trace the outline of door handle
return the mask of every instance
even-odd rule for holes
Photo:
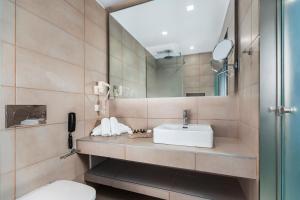
[[[271,112],[277,112],[278,110],[278,108],[274,106],[272,106],[268,108],[268,111]]]
[[[284,114],[293,113],[297,112],[297,108],[295,107],[288,107],[282,106],[280,109],[280,114]]]
[[[297,112],[297,108],[295,107],[288,107],[282,106],[276,107],[272,106],[268,108],[269,112],[274,112],[279,115],[288,114]]]

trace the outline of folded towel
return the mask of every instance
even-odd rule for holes
[[[127,126],[121,123],[119,123],[118,126],[120,132],[123,133],[127,133],[132,134],[133,132],[130,127]]]
[[[121,135],[120,129],[119,128],[119,124],[118,120],[114,117],[111,117],[110,120],[110,126],[112,135]]]
[[[111,136],[110,121],[108,118],[103,118],[101,121],[101,135],[104,136]]]
[[[92,131],[92,135],[91,133],[92,136],[102,135],[102,126],[100,122],[100,125],[96,126]]]
[[[26,126],[30,126],[39,125],[40,123],[40,119],[28,119],[21,121],[21,123],[19,124]]]
[[[124,133],[127,133],[132,134],[132,132],[131,128],[123,124],[118,122],[118,120],[114,117],[109,118],[111,119],[105,118],[104,117],[101,121],[101,124],[94,128],[91,135],[94,136],[111,136],[120,135]]]
[[[101,125],[100,125],[96,127],[92,130],[92,134],[90,135],[102,135],[102,129]]]

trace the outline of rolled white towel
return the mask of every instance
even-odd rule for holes
[[[103,118],[101,121],[101,135],[104,136],[111,136],[111,132],[110,121],[108,118]]]
[[[122,134],[123,133],[127,133],[132,134],[133,132],[131,128],[121,123],[118,123],[118,128],[120,133]]]
[[[95,136],[101,136],[102,134],[102,128],[101,124],[99,125],[92,130],[92,134],[90,135]]]
[[[19,124],[26,126],[28,126],[39,125],[40,121],[39,119],[28,119],[21,121],[21,123]]]
[[[112,117],[110,118],[110,122],[111,134],[114,135],[121,135],[120,129],[119,128],[119,124],[118,120],[114,117]]]
[[[94,136],[109,136],[120,135],[124,133],[128,133],[131,134],[133,133],[131,128],[123,124],[118,122],[118,120],[114,117],[109,118],[111,119],[105,118],[104,117],[101,121],[101,124],[94,128],[91,135]]]

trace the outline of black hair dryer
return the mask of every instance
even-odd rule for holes
[[[69,131],[68,140],[68,147],[69,149],[73,149],[73,141],[72,132],[74,132],[76,128],[76,114],[72,112],[68,114],[68,133]]]

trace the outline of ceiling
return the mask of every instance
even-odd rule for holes
[[[155,0],[147,3],[125,9],[112,13],[112,16],[136,39],[155,57],[159,59],[160,55],[156,53],[170,49],[176,54],[180,54],[185,55],[197,53],[211,52],[219,40],[230,0]],[[187,6],[192,5],[194,6],[194,10],[187,12]],[[112,3],[112,0],[100,0],[104,3]],[[163,36],[162,32],[167,32],[167,35]]]

